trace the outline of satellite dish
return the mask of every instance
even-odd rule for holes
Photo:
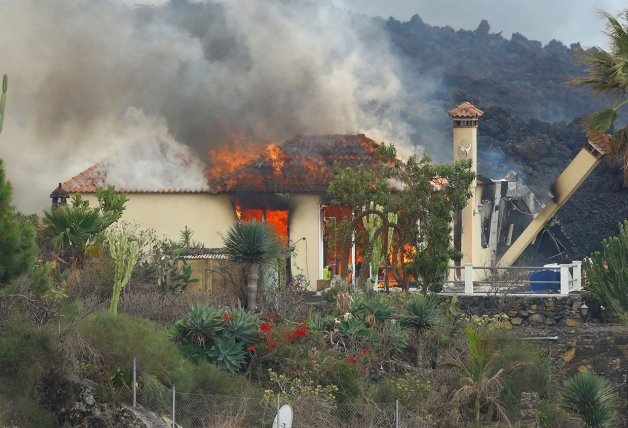
[[[274,420],[272,427],[275,428],[291,428],[293,420],[293,412],[291,406],[286,404],[281,407],[277,415]]]

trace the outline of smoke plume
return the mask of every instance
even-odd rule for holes
[[[324,1],[270,0],[209,0],[202,2],[173,0],[162,6],[131,7],[111,0],[3,0],[0,28],[2,62],[0,72],[8,74],[10,80],[4,132],[0,138],[0,153],[14,188],[14,199],[21,210],[34,210],[48,204],[47,196],[57,182],[66,180],[91,165],[117,153],[111,177],[121,186],[157,189],[174,185],[198,187],[201,168],[188,163],[183,167],[163,154],[179,144],[200,159],[207,159],[209,148],[233,142],[232,135],[239,135],[250,141],[282,141],[298,134],[347,133],[366,132],[379,139],[407,146],[413,133],[401,116],[406,104],[400,78],[400,67],[378,22],[347,14]]]

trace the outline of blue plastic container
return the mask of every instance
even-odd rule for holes
[[[560,272],[552,270],[540,270],[542,271],[533,272],[529,274],[529,280],[534,282],[530,283],[532,292],[560,292]]]

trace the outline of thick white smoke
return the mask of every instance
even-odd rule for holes
[[[181,185],[198,186],[201,169],[175,172],[177,164],[163,158],[163,145],[184,144],[201,160],[211,146],[225,143],[233,132],[253,141],[284,140],[297,134],[370,132],[375,138],[407,144],[409,131],[402,121],[398,99],[402,96],[397,61],[391,53],[384,32],[374,21],[353,17],[325,2],[298,0],[219,0],[200,2],[174,0],[162,6],[133,7],[110,0],[0,0],[0,74],[8,73],[10,81],[4,131],[0,139],[0,154],[14,187],[14,199],[20,209],[30,211],[48,204],[47,196],[55,184],[118,152],[112,176],[123,186],[140,188],[136,180],[153,189]],[[170,168],[169,174],[154,174],[161,168]],[[133,148],[139,142],[143,148]]]

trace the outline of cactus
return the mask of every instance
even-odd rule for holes
[[[2,89],[2,94],[0,98],[0,133],[2,132],[3,126],[4,114],[6,103],[6,94],[8,87],[8,78],[6,74],[3,76]]]
[[[373,247],[371,259],[371,281],[372,285],[376,284],[379,265],[383,262],[388,255],[392,242],[394,229],[390,226],[388,229],[386,247],[383,249],[382,240],[380,237],[374,242],[373,241],[376,231],[381,227],[383,222],[380,216],[373,214],[368,214],[363,219],[363,224],[368,233],[369,238],[369,242],[373,242]],[[394,213],[387,213],[387,220],[389,224],[396,224],[398,215]],[[375,204],[371,202],[369,207],[364,209],[383,211],[383,207]]]
[[[109,235],[107,238],[107,242],[111,256],[115,264],[115,276],[111,303],[109,311],[112,315],[116,315],[121,291],[128,282],[130,278],[133,269],[137,261],[139,249],[137,242],[129,240],[127,236],[121,233]]]

